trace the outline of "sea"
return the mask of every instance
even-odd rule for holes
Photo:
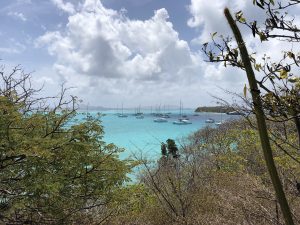
[[[154,122],[155,117],[150,111],[143,111],[144,119],[137,119],[132,109],[127,110],[123,110],[123,114],[129,117],[118,117],[118,116],[115,110],[94,111],[89,111],[89,114],[93,116],[99,113],[103,116],[101,118],[105,133],[104,136],[104,141],[107,143],[112,143],[125,150],[120,154],[120,158],[159,158],[160,154],[160,147],[162,142],[166,142],[167,139],[174,139],[178,145],[178,146],[185,141],[188,136],[206,126],[218,127],[215,123],[206,123],[205,121],[210,118],[216,121],[215,122],[224,121],[236,118],[237,117],[221,113],[195,113],[193,109],[183,109],[180,115],[179,110],[171,110],[167,112],[170,117],[167,122],[161,123]],[[191,124],[181,125],[172,124],[173,122],[179,119],[183,115],[190,119]],[[81,112],[78,116],[79,120],[86,116],[85,112]]]

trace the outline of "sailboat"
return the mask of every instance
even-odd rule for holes
[[[191,120],[190,122],[189,119],[187,117],[183,117],[182,114],[182,104],[180,100],[180,116],[178,120],[173,122],[173,124],[179,125],[183,125],[192,124]]]
[[[136,119],[144,119],[144,115],[143,114],[140,110],[141,107],[139,105],[139,109],[138,107],[136,114],[134,115],[136,115]]]
[[[152,105],[151,107],[150,110],[151,108],[150,115],[154,116],[155,114],[153,111]]]
[[[168,122],[168,120],[166,118],[160,117],[155,119],[152,121],[159,123]]]
[[[211,118],[209,118],[204,122],[207,123],[215,123],[215,120]]]
[[[119,111],[119,106],[117,104],[115,112],[116,117],[117,115],[118,117],[121,113]]]
[[[167,112],[166,114],[165,104],[163,108],[164,109],[162,115],[161,113],[161,118],[166,118],[164,119],[170,118],[170,116]]]
[[[209,118],[205,120],[205,123],[215,123],[215,120],[211,118]],[[206,113],[206,119],[207,117],[209,113]]]
[[[223,113],[221,111],[221,120],[220,121],[215,123],[215,125],[221,125],[223,123],[222,116]]]
[[[156,118],[152,121],[159,123],[161,123],[168,122],[167,118],[163,116],[163,115],[160,111],[160,104],[159,106],[156,111],[157,111],[154,116],[159,118]]]
[[[129,116],[127,114],[126,116],[123,112],[123,103],[122,106],[122,113],[118,115],[118,117],[123,118],[125,118]]]

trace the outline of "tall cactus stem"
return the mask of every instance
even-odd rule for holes
[[[261,144],[263,151],[264,157],[266,164],[276,195],[278,201],[285,221],[286,225],[294,225],[292,216],[280,179],[274,162],[273,155],[271,147],[266,124],[265,117],[260,96],[260,92],[251,63],[249,55],[246,46],[239,29],[228,8],[225,8],[224,13],[227,20],[235,37],[241,56],[244,65],[248,80],[256,117],[257,123]]]

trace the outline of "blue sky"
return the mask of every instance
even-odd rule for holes
[[[138,105],[146,106],[160,104],[176,105],[181,99],[186,107],[195,107],[201,105],[213,105],[215,101],[210,95],[220,96],[227,98],[219,87],[240,93],[246,81],[243,73],[231,68],[225,68],[221,65],[205,63],[201,50],[201,44],[209,40],[210,34],[216,31],[223,34],[230,34],[221,11],[228,5],[233,11],[244,10],[245,16],[262,18],[262,13],[252,6],[252,1],[244,0],[231,1],[227,0],[214,1],[198,0],[84,0],[0,0],[0,35],[1,39],[0,48],[0,57],[7,68],[19,64],[28,72],[34,71],[33,78],[35,85],[45,85],[43,95],[53,95],[59,91],[59,85],[63,83],[70,87],[74,87],[70,94],[76,95],[86,103],[102,106],[113,107],[124,102],[124,106],[131,107]],[[254,51],[258,40],[252,40],[249,32],[244,29],[244,34]],[[269,43],[261,48],[267,52],[273,47],[279,43]]]
[[[191,28],[187,25],[187,21],[190,17],[190,12],[189,14],[188,8],[189,2],[184,0],[178,0],[174,5],[174,0],[121,0],[123,1],[117,0],[106,0],[102,1],[105,6],[118,10],[125,8],[128,13],[128,17],[132,19],[139,19],[144,20],[149,18],[153,15],[153,11],[162,8],[166,8],[168,11],[170,17],[170,21],[172,21],[175,30],[179,31],[179,37],[186,40],[190,41],[200,32],[198,32]]]

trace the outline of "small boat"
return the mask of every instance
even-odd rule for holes
[[[225,114],[230,115],[246,115],[242,112],[236,111],[231,111],[233,112],[228,112]]]
[[[136,110],[134,114],[133,115],[138,119],[143,119],[144,118],[144,114],[145,113],[141,112],[141,107],[140,105],[137,109],[136,107]]]
[[[185,125],[192,124],[192,122],[191,122],[187,119],[178,119],[178,120],[173,122],[173,124],[180,125]]]
[[[169,118],[171,117],[167,114],[164,114],[160,117],[163,118]]]
[[[186,123],[182,121],[181,121],[177,120],[179,121],[174,121],[173,124],[178,125],[186,125]]]
[[[127,114],[126,116],[123,112],[123,103],[122,106],[122,113],[119,113],[118,116],[120,118],[125,118],[129,116]]]
[[[223,123],[223,117],[222,119],[223,114],[224,113],[220,112],[221,115],[221,119],[217,122],[215,122],[215,125],[219,126],[220,125]]]
[[[165,118],[159,117],[161,118],[157,118],[152,121],[159,123],[167,122],[169,121]]]
[[[183,120],[180,120],[186,124],[192,124],[192,122],[188,119],[181,119]]]
[[[221,116],[220,120],[217,122],[215,122],[215,125],[219,126],[220,125],[223,123],[223,119],[222,116],[223,118],[223,113],[220,111],[219,113]]]
[[[173,124],[178,125],[185,125],[192,124],[192,121],[191,123],[186,115],[182,115],[182,104],[180,100],[180,116],[178,120],[173,122]]]
[[[140,112],[136,113],[133,115],[137,118],[135,119],[144,119],[144,114]]]
[[[215,123],[215,120],[211,118],[210,118],[206,120],[205,123]]]

